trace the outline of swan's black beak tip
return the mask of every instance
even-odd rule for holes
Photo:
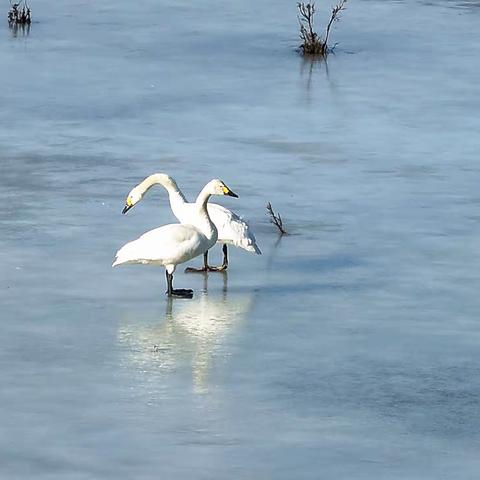
[[[124,214],[128,212],[128,210],[130,210],[131,209],[133,205],[128,205],[126,204],[123,209],[122,212],[122,214]]]
[[[235,198],[239,198],[238,195],[230,190],[229,190],[227,194],[227,195]]]

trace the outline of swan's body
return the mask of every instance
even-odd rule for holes
[[[172,273],[175,269],[176,265],[183,263],[203,253],[214,245],[217,237],[216,230],[208,236],[199,229],[190,225],[170,224],[149,231],[142,235],[137,239],[126,244],[117,252],[115,260],[112,266],[128,263],[157,264],[162,265],[166,267],[167,272]]]
[[[192,297],[192,290],[174,290],[172,284],[173,276],[176,266],[204,253],[217,242],[218,233],[208,214],[206,206],[209,198],[212,194],[236,196],[219,180],[212,180],[201,191],[195,203],[192,218],[196,224],[172,224],[163,226],[147,232],[137,239],[126,244],[118,250],[112,266],[131,263],[164,265],[166,269],[167,283],[167,294],[172,296]]]
[[[254,235],[249,226],[241,217],[228,209],[220,205],[211,203],[207,205],[208,213],[218,232],[217,242],[223,244],[224,259],[222,267],[209,267],[207,253],[205,253],[204,261],[205,265],[200,271],[211,270],[222,270],[226,269],[228,265],[227,244],[233,245],[253,253],[261,254]],[[182,224],[195,225],[198,218],[196,212],[196,204],[188,202],[183,194],[178,187],[174,179],[165,174],[158,173],[149,176],[133,189],[128,196],[125,208],[124,213],[141,200],[146,192],[154,185],[158,184],[163,186],[167,190],[172,211],[175,216]]]

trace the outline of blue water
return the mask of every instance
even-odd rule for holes
[[[52,2],[31,4],[34,21],[28,34],[10,32],[6,22],[0,22],[0,190],[1,194],[0,309],[0,478],[11,479],[193,479],[478,479],[480,435],[479,298],[480,172],[479,1],[351,0],[331,38],[339,44],[327,62],[305,63],[294,51],[298,43],[295,2],[174,2]],[[125,217],[120,213],[129,189],[152,172],[167,172],[192,199],[210,178],[221,177],[241,198],[218,200],[249,219],[264,254],[260,257],[232,248],[228,274],[186,275],[179,267],[175,286],[195,289],[194,300],[166,300],[164,272],[160,268],[139,266],[111,269],[114,253],[122,244],[159,225],[175,221],[161,189],[154,190]],[[281,213],[290,235],[279,239],[264,210],[268,201]],[[319,29],[330,6],[319,2]],[[222,261],[219,247],[210,254],[213,264]]]

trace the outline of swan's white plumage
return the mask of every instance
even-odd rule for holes
[[[146,232],[137,239],[127,243],[117,251],[115,258],[112,266],[131,263],[164,265],[169,274],[173,274],[176,266],[204,253],[216,243],[218,235],[217,229],[207,213],[207,203],[211,195],[228,195],[235,196],[221,180],[213,179],[205,186],[197,197],[196,210],[192,216],[193,224],[171,224]],[[169,295],[191,296],[192,291],[176,290],[172,288],[172,276],[167,277],[167,291]]]
[[[254,235],[246,221],[236,214],[223,206],[216,204],[208,204],[207,209],[209,214],[218,231],[218,243],[226,244],[230,244],[256,254],[261,254]]]
[[[239,216],[225,207],[217,204],[210,203],[206,205],[208,213],[218,232],[218,236],[217,243],[230,244],[254,253],[261,254],[259,247],[257,246],[255,237],[249,228],[249,225]],[[175,215],[182,224],[194,224],[196,212],[196,204],[186,202],[172,209]]]
[[[203,253],[215,243],[213,239],[209,240],[204,234],[195,227],[191,225],[170,224],[149,231],[142,235],[137,239],[127,243],[121,248],[117,252],[112,266],[129,263],[158,264],[166,266],[169,273],[172,273],[175,265],[183,263]]]
[[[208,213],[218,232],[218,237],[217,242],[223,244],[230,244],[256,254],[261,254],[254,235],[246,221],[230,210],[220,205],[213,203],[208,203],[207,206]],[[188,202],[176,183],[172,178],[165,174],[157,173],[149,176],[132,190],[129,195],[133,205],[142,199],[144,194],[155,184],[160,184],[168,191],[172,212],[181,223],[195,225],[198,218],[197,214],[198,208],[195,203]]]

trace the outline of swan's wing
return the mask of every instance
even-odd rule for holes
[[[256,242],[256,239],[247,222],[230,210],[220,205],[212,203],[208,203],[207,207],[209,215],[218,230],[218,242],[223,243],[230,243],[245,250],[259,254],[262,254]]]
[[[157,228],[147,232],[137,239],[126,244],[117,252],[113,266],[124,263],[160,263],[165,265],[182,263],[204,252],[202,249],[206,238],[194,227],[190,225],[171,224]]]

